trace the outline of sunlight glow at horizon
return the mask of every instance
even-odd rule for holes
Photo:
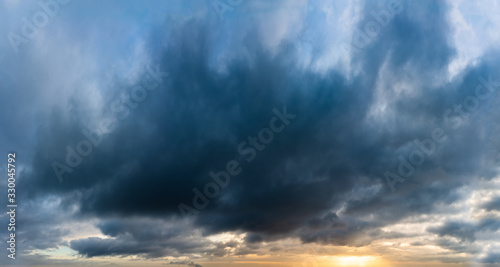
[[[378,259],[376,257],[370,256],[335,256],[334,258],[333,256],[331,262],[335,264],[334,266],[344,266],[348,267],[361,266],[373,266],[373,264],[377,264]]]

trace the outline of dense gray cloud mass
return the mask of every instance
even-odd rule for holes
[[[246,26],[242,39],[236,31],[223,32],[216,23],[194,16],[182,20],[166,19],[159,25],[147,29],[141,48],[152,58],[134,78],[101,75],[106,82],[99,84],[99,100],[94,102],[86,91],[65,94],[65,102],[52,105],[39,115],[41,122],[31,129],[36,138],[30,166],[24,169],[17,186],[23,190],[22,198],[27,204],[22,217],[24,236],[21,249],[28,251],[66,246],[86,257],[137,255],[146,258],[191,255],[218,257],[256,253],[260,243],[295,237],[303,242],[349,246],[366,246],[379,239],[408,237],[412,235],[401,231],[386,231],[381,228],[424,214],[440,213],[439,205],[447,206],[467,198],[462,189],[481,180],[489,180],[497,175],[498,155],[497,115],[500,66],[497,51],[490,51],[456,76],[448,75],[449,66],[458,53],[450,40],[452,31],[448,18],[450,6],[444,2],[410,1],[401,3],[400,10],[365,47],[349,55],[350,76],[340,67],[331,68],[323,73],[301,66],[300,37],[284,38],[274,51],[259,41],[259,27]],[[495,233],[500,226],[496,219],[483,219],[478,222],[447,220],[441,225],[427,228],[427,232],[438,237],[436,245],[454,251],[476,254],[483,252],[477,243],[487,239],[484,233]],[[51,220],[71,221],[96,220],[95,226],[105,237],[82,237],[66,242],[67,229],[56,224],[51,227]],[[206,195],[206,185],[214,180],[209,174],[227,170],[230,160],[235,160],[241,169],[214,198],[197,197],[196,189]],[[227,59],[223,68],[216,68],[221,39],[242,43],[245,53]],[[92,139],[99,144],[75,166],[68,166],[68,151],[77,151],[80,141]],[[213,242],[198,237],[228,232],[247,233],[243,243]],[[356,27],[363,30],[380,7],[367,1]],[[96,118],[118,118],[107,133],[97,133]],[[50,212],[34,218],[35,203],[52,198]],[[134,85],[144,84],[143,76],[159,86],[132,96]],[[271,125],[284,128],[273,132],[272,142],[263,142],[262,129]],[[499,262],[499,254],[492,249],[478,260],[490,263]],[[492,198],[481,207],[488,211],[499,211],[499,198]],[[399,176],[406,172],[404,181],[387,184],[387,171]],[[36,77],[11,85],[17,87],[34,87]],[[432,140],[436,128],[443,141],[422,147],[426,140]],[[53,161],[64,165],[63,180],[58,180]],[[423,162],[411,166],[413,151],[419,151]],[[179,204],[185,204],[195,216],[182,216]],[[151,74],[156,68],[169,74],[156,80]],[[194,261],[173,261],[169,263],[200,267]],[[481,94],[491,93],[478,100],[477,85],[483,85]],[[0,136],[14,139],[16,134],[2,132]],[[318,53],[325,50],[324,44],[318,44]],[[249,138],[256,137],[258,144],[252,145]],[[136,101],[145,93],[144,101]]]

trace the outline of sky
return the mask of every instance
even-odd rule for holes
[[[499,1],[359,0],[192,0],[98,1],[70,0],[0,0],[0,174],[0,241],[0,265],[33,266],[311,267],[356,266],[500,266],[500,112]]]

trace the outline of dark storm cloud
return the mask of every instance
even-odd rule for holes
[[[483,205],[483,208],[489,211],[494,210],[500,211],[500,197],[496,197],[498,198],[492,199],[492,200],[488,202]]]
[[[487,263],[496,263],[500,262],[500,253],[492,253],[490,254],[489,254],[484,258],[480,261],[482,262]]]
[[[18,207],[16,211],[16,215],[17,219],[15,223],[16,245],[16,256],[17,254],[16,264],[29,266],[37,264],[70,264],[75,262],[71,260],[54,261],[46,255],[40,255],[38,251],[49,250],[54,250],[70,244],[63,238],[72,232],[70,225],[74,226],[78,222],[74,220],[74,213],[71,207],[61,202],[61,197],[50,196],[46,197],[33,199],[29,200],[23,197],[23,205]],[[6,216],[2,213],[0,220],[3,220]],[[2,263],[8,264],[13,262],[5,261],[0,261]],[[66,198],[70,201],[71,197]]]
[[[477,75],[489,76],[499,73],[498,65],[486,60],[466,70],[465,74],[450,82],[434,83],[443,79],[456,50],[448,43],[450,29],[446,20],[447,6],[442,2],[413,1],[404,5],[404,12],[398,14],[371,44],[354,57],[352,63],[360,69],[359,73],[348,79],[335,69],[323,75],[297,67],[295,44],[292,40],[283,42],[276,55],[272,55],[253,37],[254,31],[248,32],[246,48],[252,59],[251,64],[242,58],[233,59],[227,66],[228,73],[220,73],[211,68],[217,28],[195,18],[179,25],[167,25],[151,32],[149,50],[162,70],[170,73],[169,78],[149,94],[148,98],[130,111],[129,117],[117,124],[115,130],[103,136],[103,142],[71,173],[60,184],[51,166],[53,160],[64,162],[66,145],[73,147],[84,138],[82,131],[88,110],[87,105],[74,97],[69,110],[54,109],[47,122],[38,129],[38,144],[30,175],[21,183],[30,197],[40,197],[48,194],[73,195],[72,201],[80,206],[79,216],[99,217],[102,221],[97,227],[111,239],[89,238],[70,241],[70,247],[82,255],[90,257],[110,255],[143,255],[147,257],[201,253],[211,256],[223,256],[226,243],[212,250],[186,236],[192,228],[147,221],[162,218],[174,219],[180,216],[178,205],[184,203],[192,206],[193,188],[201,189],[210,179],[209,172],[223,170],[230,159],[237,159],[243,171],[232,179],[227,188],[194,218],[194,226],[202,229],[204,235],[229,231],[248,232],[246,245],[293,236],[299,237],[302,241],[361,246],[380,238],[405,237],[405,233],[383,232],[379,229],[409,216],[433,211],[436,203],[451,203],[461,198],[455,189],[466,184],[470,175],[482,173],[485,148],[476,145],[482,140],[479,132],[490,107],[486,104],[458,131],[449,134],[449,140],[392,194],[386,185],[382,174],[387,170],[397,168],[398,155],[406,155],[414,138],[428,138],[433,128],[443,124],[442,113],[465,98],[477,84]],[[250,162],[237,151],[238,144],[268,125],[275,108],[281,111],[284,107],[297,117]],[[452,236],[473,242],[474,225],[448,225],[431,231],[443,237]],[[388,116],[395,118],[387,121],[378,121],[369,114],[381,98],[390,103]],[[104,101],[109,105],[125,88],[117,81]],[[398,91],[403,82],[419,85],[409,93]],[[360,21],[361,26],[367,22],[371,8],[366,6],[365,20]],[[158,43],[168,29],[170,41]],[[134,220],[135,216],[147,216],[145,221]],[[240,254],[252,252],[241,247]]]
[[[473,255],[478,253],[485,252],[488,254],[493,254],[495,253],[485,249],[483,241],[492,240],[496,239],[495,234],[500,228],[500,221],[493,219],[483,219],[473,223],[460,221],[449,221],[440,226],[427,229],[428,232],[436,234],[441,238],[436,241],[436,245],[449,250],[455,251],[459,253],[469,253]],[[494,255],[484,257],[478,257],[476,261],[487,262],[493,262]]]
[[[467,223],[455,222],[451,222],[439,227],[435,228],[431,228],[429,231],[437,234],[440,236],[448,236],[455,237],[461,240],[462,241],[474,241],[475,239],[474,234],[475,230],[475,226],[473,224]]]
[[[82,212],[101,214],[149,214],[164,215],[177,213],[179,202],[192,203],[192,187],[200,187],[209,180],[208,172],[221,170],[228,160],[236,157],[242,161],[243,174],[232,181],[227,193],[228,202],[223,202],[224,196],[217,200],[205,210],[199,218],[199,224],[205,225],[204,220],[218,220],[211,230],[236,229],[247,223],[244,228],[274,232],[287,232],[301,223],[301,218],[328,208],[334,202],[335,194],[351,187],[354,181],[346,178],[354,174],[355,166],[346,166],[341,162],[344,155],[337,153],[327,145],[323,151],[314,151],[326,142],[334,146],[346,146],[343,141],[348,135],[346,131],[360,127],[341,117],[345,114],[360,121],[363,115],[359,111],[366,108],[368,95],[357,95],[352,91],[358,84],[346,85],[340,76],[334,74],[326,81],[307,73],[304,74],[313,90],[301,92],[302,82],[288,73],[288,48],[273,61],[260,49],[255,49],[256,66],[234,65],[230,74],[223,76],[208,69],[205,39],[209,39],[208,30],[195,21],[174,32],[176,43],[168,49],[160,66],[170,72],[172,79],[168,85],[151,92],[154,97],[147,100],[147,108],[141,106],[131,112],[130,118],[117,126],[117,130],[106,136],[103,142],[80,167],[59,184],[50,167],[43,165],[51,156],[55,156],[67,145],[74,146],[79,139],[71,140],[73,136],[81,136],[77,118],[83,112],[77,103],[71,113],[63,116],[54,113],[53,123],[41,130],[41,137],[58,142],[41,141],[41,145],[54,145],[54,152],[40,153],[34,164],[44,176],[29,185],[39,193],[44,189],[52,192],[83,191]],[[238,156],[236,148],[239,143],[269,123],[273,107],[282,110],[285,106],[290,113],[297,114],[297,119],[249,164],[244,164],[245,157]],[[332,130],[338,128],[338,135],[325,135],[321,129]],[[309,166],[300,171],[294,165]],[[259,219],[254,223],[248,222],[251,217]],[[337,118],[335,127],[328,122]],[[66,115],[73,124],[65,124]],[[332,177],[333,172],[346,179]],[[323,177],[315,181],[308,178]],[[299,196],[308,201],[299,201]],[[226,213],[234,214],[227,218]]]
[[[94,257],[110,255],[140,255],[146,258],[153,258],[165,256],[178,257],[185,255],[195,254],[210,257],[222,257],[228,254],[227,248],[236,248],[238,252],[240,248],[236,242],[232,241],[227,241],[213,242],[195,234],[193,229],[189,224],[185,224],[180,221],[173,221],[154,219],[147,219],[129,218],[125,221],[117,218],[102,221],[97,226],[102,233],[110,237],[105,239],[95,237],[73,240],[70,243],[70,247],[82,255],[89,257]]]

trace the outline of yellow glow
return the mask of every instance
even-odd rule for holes
[[[369,256],[345,256],[343,257],[333,257],[332,261],[338,266],[354,267],[355,266],[371,266],[375,263],[376,259],[375,257]]]
[[[213,242],[222,242],[237,241],[238,243],[242,243],[244,240],[245,234],[236,234],[228,232],[225,233],[217,234],[209,236],[206,238]]]

